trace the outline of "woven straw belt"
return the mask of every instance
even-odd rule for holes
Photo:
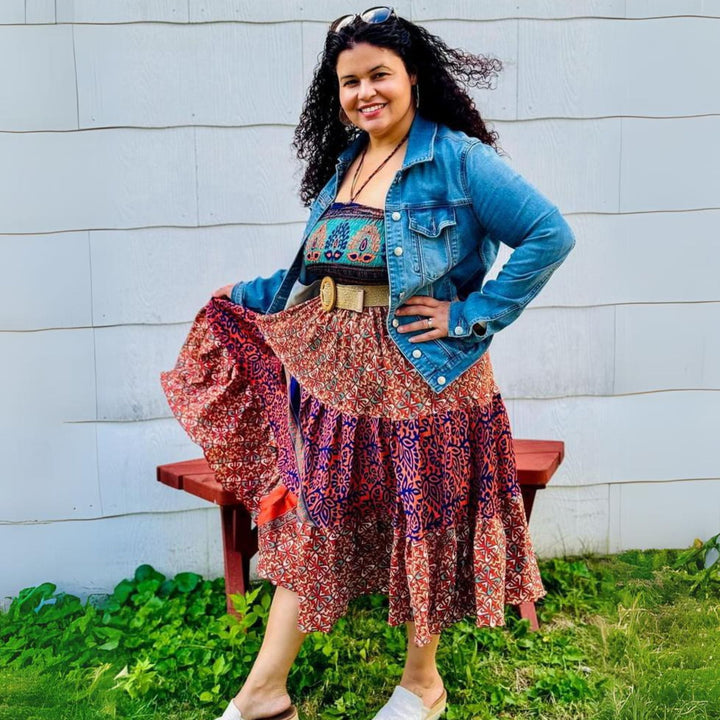
[[[389,285],[349,285],[336,283],[332,277],[326,276],[321,280],[320,293],[320,298],[322,309],[328,312],[335,308],[341,308],[361,312],[365,306],[389,306]]]

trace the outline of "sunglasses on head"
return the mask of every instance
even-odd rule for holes
[[[364,22],[370,24],[379,24],[385,22],[391,18],[397,18],[397,15],[393,7],[387,6],[377,6],[368,9],[358,14],[350,14],[342,16],[335,20],[330,26],[329,30],[332,32],[338,32],[343,28],[351,24],[356,18],[360,18]]]

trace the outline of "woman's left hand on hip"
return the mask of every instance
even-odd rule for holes
[[[421,320],[400,324],[397,329],[401,333],[425,331],[421,334],[410,337],[409,342],[414,343],[437,339],[448,336],[448,327],[450,302],[438,300],[429,296],[413,296],[406,301],[395,311],[395,315],[399,317],[406,315],[417,315],[424,316]]]

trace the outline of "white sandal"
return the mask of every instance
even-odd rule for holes
[[[447,692],[444,690],[440,698],[429,708],[424,705],[421,698],[414,693],[401,686],[396,686],[390,698],[374,717],[373,720],[436,720],[446,709]]]
[[[266,716],[258,720],[298,720],[297,708],[292,704],[288,709],[280,713],[270,716]],[[222,716],[216,720],[245,720],[240,711],[231,699]]]

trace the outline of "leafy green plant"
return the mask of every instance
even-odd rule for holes
[[[589,612],[595,611],[605,603],[605,599],[612,591],[615,585],[615,580],[609,572],[600,566],[591,569],[585,559],[577,558],[551,558],[540,563],[543,583],[548,593],[543,600],[539,610],[539,617],[543,620],[547,620],[558,612],[570,612],[576,619]]]
[[[208,581],[193,573],[180,573],[170,580],[148,565],[140,565],[132,578],[121,581],[107,598],[82,604],[77,597],[55,592],[56,587],[49,583],[22,590],[12,602],[6,614],[0,614],[0,667],[21,668],[31,666],[47,670],[61,670],[77,678],[89,667],[103,667],[115,673],[116,687],[132,698],[150,696],[165,700],[178,694],[197,697],[206,702],[216,702],[248,667],[258,648],[270,601],[267,587],[263,599],[250,609],[250,605],[264,587],[259,587],[247,596],[236,598],[236,607],[246,612],[241,619],[226,613],[224,606],[224,580]]]
[[[720,532],[704,542],[696,538],[692,547],[680,554],[673,566],[673,569],[683,569],[692,574],[697,576],[690,588],[690,593],[698,593],[703,592],[706,596],[720,593]]]
[[[437,658],[450,697],[446,720],[626,720],[690,716],[702,720],[720,716],[720,674],[708,664],[720,641],[720,603],[689,596],[709,558],[697,546],[694,553],[674,551],[629,551],[616,556],[552,558],[539,563],[548,595],[537,604],[541,630],[531,633],[528,623],[508,608],[505,627],[477,627],[469,617],[444,631]],[[62,699],[52,712],[36,714],[39,720],[98,720],[108,717],[141,720],[208,720],[217,716],[249,671],[262,641],[273,593],[272,584],[264,582],[231,599],[239,617],[226,612],[223,578],[210,581],[190,572],[167,578],[147,564],[139,566],[132,577],[121,581],[109,596],[83,602],[48,583],[22,590],[0,617],[0,687],[8,677],[37,678],[37,688],[50,687],[41,677],[57,677]],[[330,632],[309,634],[291,671],[288,688],[305,718],[312,720],[358,720],[374,715],[402,676],[406,647],[405,626],[389,626],[387,596],[367,595],[356,599]],[[0,698],[0,720],[28,717],[25,706],[4,706]],[[689,687],[698,700],[688,704],[681,696]],[[665,688],[655,680],[660,668],[670,684]],[[38,704],[18,689],[12,697]]]

